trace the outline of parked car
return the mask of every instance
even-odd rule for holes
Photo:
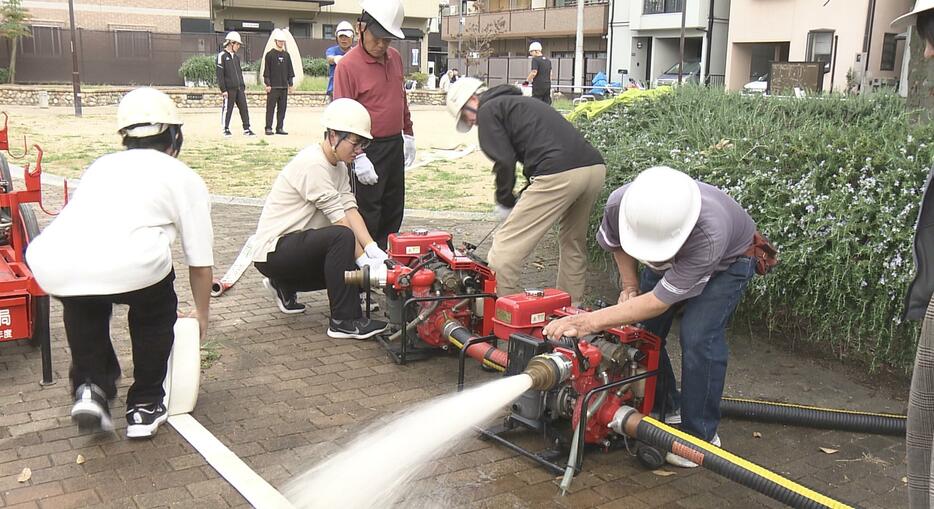
[[[701,66],[700,61],[695,61],[684,61],[682,72],[682,83],[698,83],[700,74]],[[679,63],[675,63],[664,73],[656,79],[656,86],[669,86],[678,84]]]
[[[754,80],[744,85],[743,90],[743,94],[766,94],[768,86],[769,74],[765,73]]]

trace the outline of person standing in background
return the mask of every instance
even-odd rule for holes
[[[250,128],[248,108],[245,92],[245,88],[240,59],[237,53],[242,45],[242,41],[238,32],[232,31],[226,35],[223,50],[217,55],[216,66],[217,82],[223,98],[221,118],[224,137],[231,137],[229,126],[232,114],[232,106],[236,105],[239,111],[243,128],[243,134],[247,136],[256,136]]]
[[[531,66],[531,70],[527,78],[526,84],[532,84],[532,96],[548,104],[552,104],[551,95],[551,79],[552,65],[551,61],[543,56],[542,50],[542,46],[540,42],[532,42],[529,47],[529,53],[532,57]]]
[[[337,64],[350,49],[353,43],[355,33],[352,25],[346,21],[341,21],[337,26],[335,36],[338,44],[328,48],[325,54],[328,66],[328,77],[329,79],[326,94],[329,100],[333,99],[334,75]]]
[[[292,91],[294,74],[291,58],[285,47],[287,41],[283,29],[275,29],[272,34],[276,47],[265,54],[265,64],[263,76],[267,95],[265,133],[267,135],[273,135],[272,125],[273,115],[277,109],[275,134],[284,135],[288,134],[284,129],[284,119],[287,106],[288,94]]]

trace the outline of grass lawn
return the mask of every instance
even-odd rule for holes
[[[297,91],[318,92],[325,92],[327,88],[328,78],[326,77],[321,77],[305,75],[305,77],[296,89]],[[247,90],[256,91],[263,91],[265,86],[261,83],[249,86]]]

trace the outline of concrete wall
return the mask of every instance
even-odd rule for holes
[[[178,33],[180,29],[180,17],[202,18],[209,19],[211,14],[210,0],[99,0],[95,1],[75,0],[74,4],[76,25],[81,28],[96,30],[110,30],[114,28],[135,28],[155,32]],[[32,15],[34,23],[65,27],[69,26],[68,0],[24,0],[23,5]]]

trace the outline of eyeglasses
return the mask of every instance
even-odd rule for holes
[[[362,150],[366,150],[371,144],[372,140],[364,138],[359,138],[355,141],[348,137],[344,139],[353,146]]]

